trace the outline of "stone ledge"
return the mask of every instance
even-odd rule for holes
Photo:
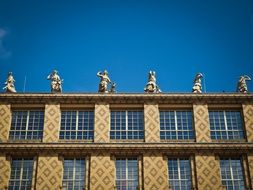
[[[199,103],[222,104],[228,104],[235,103],[233,104],[244,103],[253,103],[253,94],[251,93],[244,94],[236,93],[206,93],[202,94],[182,93],[164,93],[156,94],[134,93],[123,93],[109,94],[87,93],[64,93],[60,94],[42,93],[14,93],[10,94],[6,93],[0,93],[0,103],[15,104],[41,104],[50,103],[69,104],[73,104],[88,103],[93,104],[101,102],[106,102],[110,104],[125,104],[134,103],[132,104],[141,103],[147,103],[154,102],[158,104],[188,104]]]

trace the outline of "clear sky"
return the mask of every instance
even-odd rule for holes
[[[149,70],[156,70],[158,84],[163,92],[191,92],[193,78],[197,72],[203,72],[205,80],[206,92],[234,92],[240,75],[248,74],[252,79],[248,84],[249,91],[253,93],[253,0],[145,0],[141,1],[137,0],[88,0],[0,0],[0,82],[3,86],[8,72],[12,71],[16,81],[15,85],[18,92],[22,92],[26,75],[26,92],[50,92],[50,81],[46,80],[47,75],[55,68],[64,80],[63,92],[97,92],[99,80],[96,73],[107,68],[111,80],[117,83],[117,91],[121,93],[128,92],[143,92],[146,83]]]

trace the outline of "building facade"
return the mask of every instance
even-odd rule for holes
[[[228,93],[218,94],[66,94],[19,94],[5,93],[0,95],[0,189],[14,189],[22,190],[26,189],[47,190],[74,189],[108,190],[121,189],[160,190],[164,189],[187,190],[220,190],[253,189],[253,94]]]

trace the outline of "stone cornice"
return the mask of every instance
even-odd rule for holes
[[[133,93],[125,93],[109,94],[87,93],[64,93],[60,94],[42,93],[17,93],[13,94],[3,93],[0,96],[0,103],[9,104],[44,104],[48,103],[71,104],[94,104],[98,103],[121,104],[142,104],[146,103],[169,104],[192,104],[196,103],[219,104],[253,104],[253,94],[251,93],[244,94],[234,93],[207,93],[203,94],[181,93],[165,93],[155,94]]]
[[[253,151],[253,143],[238,142],[232,143],[231,142],[225,143],[201,143],[189,142],[185,143],[181,142],[177,143],[173,142],[174,143],[83,143],[80,142],[76,143],[69,142],[67,143],[0,143],[0,152],[8,154],[12,152],[16,154],[17,153],[42,153],[43,151],[47,152],[49,151],[66,154],[75,152],[78,153],[82,152],[87,153],[91,153],[95,151],[98,151],[114,153],[125,153],[129,152],[134,153],[157,152],[157,151],[164,154],[169,153],[186,153],[207,152],[227,154],[239,154],[251,152]]]

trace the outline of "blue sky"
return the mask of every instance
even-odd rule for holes
[[[203,72],[205,79],[206,92],[234,92],[240,75],[247,74],[253,79],[253,0],[163,0],[147,0],[143,1],[135,0],[94,0],[90,1],[66,0],[0,0],[0,82],[3,86],[8,72],[12,71],[16,81],[15,85],[18,92],[23,92],[24,79],[26,75],[26,92],[50,92],[50,82],[46,80],[47,75],[54,69],[58,69],[60,76],[64,79],[63,92],[97,92],[99,80],[96,73],[107,68],[111,80],[117,83],[117,91],[121,93],[128,92],[143,92],[146,83],[149,70],[156,70],[158,84],[163,92],[191,92],[193,78],[197,72]],[[248,85],[249,91],[253,92],[253,80]]]

